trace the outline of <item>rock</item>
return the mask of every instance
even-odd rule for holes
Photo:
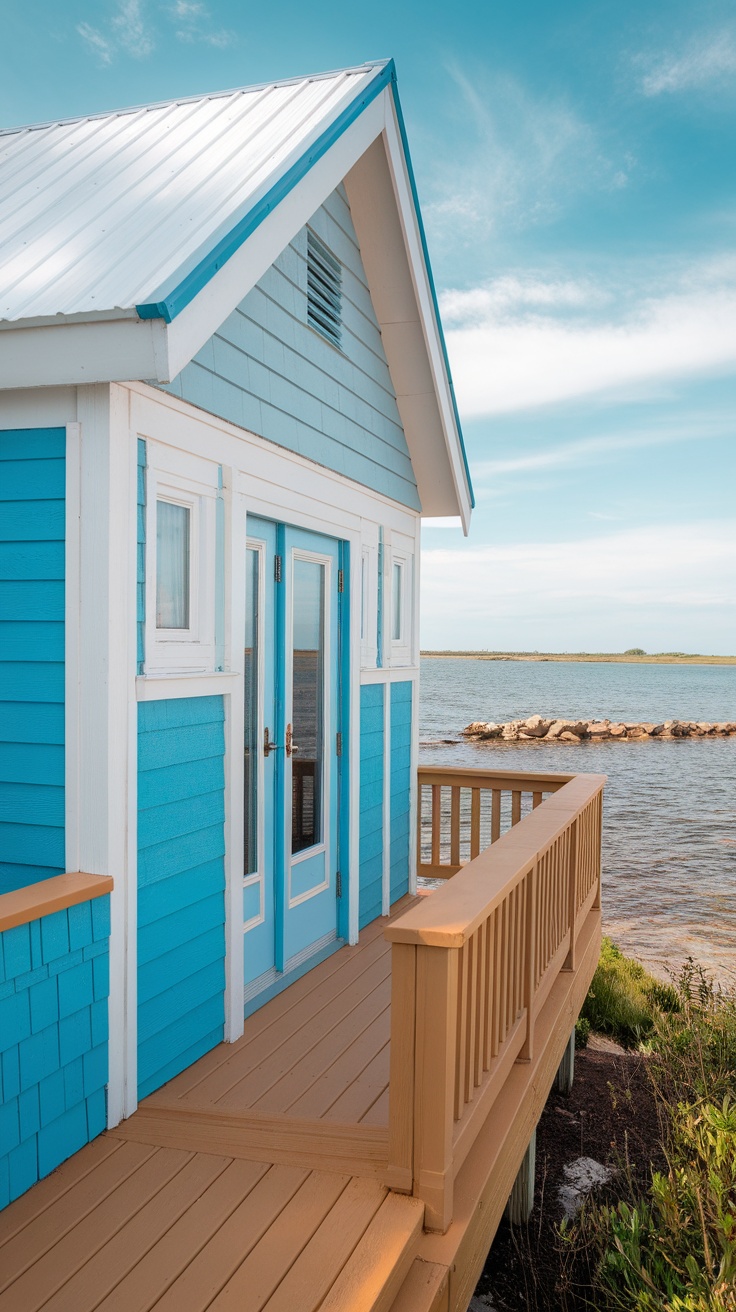
[[[580,736],[569,730],[565,730],[559,734],[559,741],[563,741],[580,743],[581,739]]]
[[[557,720],[551,724],[545,736],[548,739],[558,739],[562,733],[570,730],[572,726],[566,720]]]
[[[558,1187],[558,1198],[567,1219],[573,1219],[579,1210],[586,1196],[593,1190],[611,1179],[612,1171],[594,1159],[587,1157],[579,1157],[564,1167],[565,1184]]]
[[[610,724],[607,722],[592,722],[589,726],[589,733],[590,737],[597,740],[601,740],[610,737]]]
[[[523,734],[530,737],[544,737],[551,726],[552,721],[543,719],[540,715],[535,715],[530,717],[521,724],[520,729]]]
[[[625,724],[621,723],[615,723],[610,725],[610,736],[613,738],[625,738],[627,735],[627,729]]]

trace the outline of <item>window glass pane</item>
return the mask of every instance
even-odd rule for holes
[[[245,728],[244,756],[245,762],[244,797],[244,875],[256,873],[258,867],[257,834],[258,797],[257,793],[258,765],[258,655],[260,622],[259,611],[259,576],[260,556],[257,550],[249,548],[246,553],[246,618],[244,664]]]
[[[361,640],[365,639],[366,625],[367,597],[367,563],[366,556],[363,554],[361,564]]]
[[[292,853],[297,853],[320,842],[322,837],[322,814],[324,646],[325,567],[319,563],[295,558],[293,564],[293,638],[292,729],[294,746],[292,760]]]
[[[160,500],[157,503],[157,568],[156,591],[156,624],[158,629],[188,629],[190,625],[189,612],[190,572],[190,508]]]
[[[395,642],[402,638],[402,606],[403,600],[402,595],[403,569],[401,564],[394,562],[393,567],[392,612],[392,638]]]

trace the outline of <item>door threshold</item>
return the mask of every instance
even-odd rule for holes
[[[347,940],[333,935],[305,957],[293,958],[284,972],[269,971],[266,975],[246,986],[244,997],[244,1018],[248,1017],[342,947],[346,946]]]

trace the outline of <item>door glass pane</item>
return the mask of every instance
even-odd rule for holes
[[[156,626],[160,629],[189,629],[190,557],[190,511],[187,507],[159,499],[156,508],[157,548],[156,561]]]
[[[259,576],[260,556],[257,550],[249,548],[246,553],[246,607],[244,669],[245,724],[244,763],[244,875],[255,873],[258,867],[257,836],[258,797],[257,792],[258,769],[258,656],[260,623],[259,608]]]
[[[403,602],[402,593],[403,570],[399,563],[394,562],[393,567],[392,610],[392,640],[397,641],[401,640],[402,634],[402,606]]]
[[[292,758],[292,853],[296,854],[320,842],[322,838],[322,790],[323,746],[325,566],[316,562],[295,558],[293,564],[293,645],[292,724],[294,751]]]

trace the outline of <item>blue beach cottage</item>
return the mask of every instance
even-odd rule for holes
[[[218,1044],[239,1039],[247,1016],[326,959],[415,889],[419,546],[421,515],[458,517],[467,529],[472,496],[391,62],[0,133],[1,242],[0,271],[0,597],[2,601],[0,897],[1,1206],[6,1204]]]

